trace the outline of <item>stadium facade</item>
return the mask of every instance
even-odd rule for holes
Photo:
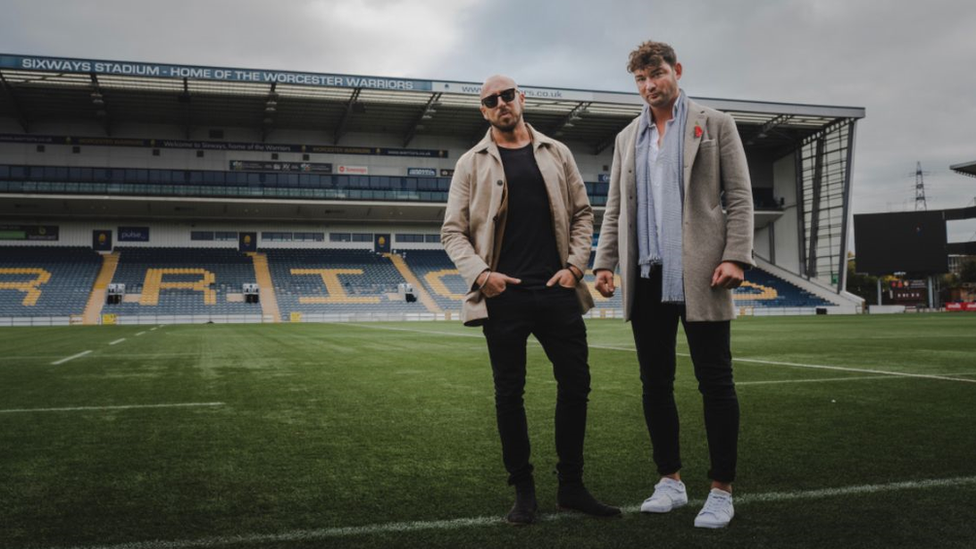
[[[489,129],[478,109],[479,83],[0,54],[0,318],[67,318],[94,323],[180,314],[198,319],[324,320],[374,314],[450,316],[466,289],[443,254],[438,235],[455,161]],[[734,117],[747,152],[756,206],[756,254],[760,267],[735,297],[742,313],[855,311],[861,301],[844,291],[856,125],[865,114],[864,108],[695,98]],[[525,86],[527,122],[566,143],[574,153],[599,222],[606,202],[614,136],[640,112],[642,99],[635,93]],[[120,303],[104,305],[109,284],[127,286]],[[242,284],[260,286],[259,306],[243,298]],[[613,314],[620,303],[598,301],[597,315]]]

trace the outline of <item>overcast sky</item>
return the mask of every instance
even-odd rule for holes
[[[524,85],[623,91],[633,91],[632,79],[625,69],[628,52],[646,38],[672,43],[684,68],[682,86],[690,96],[865,107],[867,117],[857,125],[853,208],[856,213],[914,209],[914,173],[917,160],[923,165],[929,209],[962,207],[975,204],[976,180],[950,171],[948,165],[976,160],[976,3],[971,0],[931,0],[924,2],[873,0],[558,1],[538,2],[511,0],[361,0],[197,1],[90,0],[84,1],[0,0],[0,52],[54,56],[469,81],[480,81],[492,73],[507,73]],[[976,240],[976,222],[949,223],[949,241]]]

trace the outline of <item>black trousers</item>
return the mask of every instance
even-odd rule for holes
[[[504,465],[509,474],[508,484],[519,485],[532,480],[533,467],[530,461],[530,444],[523,398],[526,375],[526,344],[530,333],[538,339],[552,364],[557,386],[557,398],[555,416],[555,437],[558,460],[557,468],[560,483],[581,481],[583,469],[583,451],[588,397],[590,386],[586,332],[575,291],[557,286],[551,288],[527,289],[511,286],[502,294],[487,300],[489,318],[483,328],[486,338],[493,372],[497,423],[501,441]]]
[[[660,475],[673,474],[681,469],[678,413],[674,396],[676,326],[680,317],[684,327],[699,388],[703,401],[705,423],[710,459],[709,478],[719,482],[731,482],[735,479],[739,422],[739,407],[733,380],[729,322],[687,322],[684,305],[661,304],[661,269],[654,269],[650,279],[638,278],[631,320],[637,351],[643,390],[643,409],[653,448],[653,458]]]

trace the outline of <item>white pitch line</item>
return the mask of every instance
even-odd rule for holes
[[[733,362],[741,362],[815,369],[821,369],[861,373],[889,376],[904,377],[975,383],[976,380],[964,379],[939,375],[921,374],[846,367],[795,363],[743,358],[734,358]],[[365,328],[413,332],[419,333],[463,337],[484,337],[479,335],[448,332],[432,331],[382,326],[373,326],[351,323],[347,325]],[[623,347],[589,344],[589,348],[597,349],[636,352],[636,349]],[[689,357],[692,355],[685,353],[676,353],[677,356]]]
[[[853,376],[830,378],[818,378],[787,380],[773,380],[736,382],[735,386],[748,385],[782,384],[791,383],[805,383],[828,382],[855,380],[897,379],[897,376],[883,375],[872,375],[870,376]],[[976,375],[976,373],[949,373],[941,374],[931,374],[931,375],[944,376],[959,376]]]
[[[872,376],[854,376],[831,378],[817,378],[807,379],[785,380],[746,381],[735,381],[736,387],[747,385],[762,385],[777,384],[800,383],[833,382],[839,381],[858,380],[898,379],[892,376],[887,376],[876,375]]]
[[[500,516],[483,516],[479,517],[444,520],[383,523],[351,527],[340,527],[305,530],[296,530],[275,534],[262,534],[199,538],[194,540],[177,540],[165,541],[159,540],[124,543],[115,545],[77,546],[69,549],[191,549],[233,545],[251,545],[267,543],[298,542],[311,542],[339,538],[389,533],[400,533],[437,530],[457,530],[473,527],[482,527],[504,524]],[[893,491],[938,488],[952,489],[962,484],[976,484],[976,476],[899,482],[892,483],[841,487],[797,492],[775,492],[743,495],[734,497],[736,505],[790,501],[880,493]],[[568,520],[581,517],[574,513],[558,513],[539,516],[540,521]],[[626,514],[639,513],[639,504],[622,508]],[[688,503],[694,507],[703,504],[704,500],[693,500]]]
[[[6,410],[0,410],[0,414],[5,413],[55,412],[78,411],[124,410],[131,409],[188,407],[203,407],[224,406],[223,402],[212,402],[208,403],[178,403],[168,404],[134,405],[102,406],[69,407],[61,408],[10,409]]]
[[[123,338],[116,340],[109,343],[110,346],[112,346],[122,342],[126,340],[126,338]]]
[[[62,359],[51,363],[51,365],[59,365],[69,361],[86,355],[92,352],[91,350],[87,350],[80,353]]]
[[[142,332],[136,333],[135,336],[137,336],[137,337],[145,334],[146,332],[144,331]]]
[[[976,383],[976,380],[968,379],[963,379],[938,375],[921,374],[901,372],[877,370],[862,368],[854,368],[824,365],[805,364],[744,358],[735,358],[732,362],[742,362],[760,364],[785,366],[814,369],[854,372],[880,375],[942,380],[972,383]],[[690,356],[683,353],[682,356]]]

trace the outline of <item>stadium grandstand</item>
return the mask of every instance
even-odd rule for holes
[[[479,83],[0,54],[0,325],[99,323],[283,322],[346,320],[457,319],[466,286],[440,245],[439,234],[455,161],[489,129],[478,109]],[[734,117],[747,152],[755,202],[755,244],[758,265],[735,295],[740,314],[857,313],[863,301],[845,291],[855,130],[864,108],[695,98]],[[607,197],[614,136],[641,111],[641,98],[635,93],[526,86],[526,121],[572,148],[600,225]],[[595,293],[594,317],[620,316],[620,298],[604,299]]]

